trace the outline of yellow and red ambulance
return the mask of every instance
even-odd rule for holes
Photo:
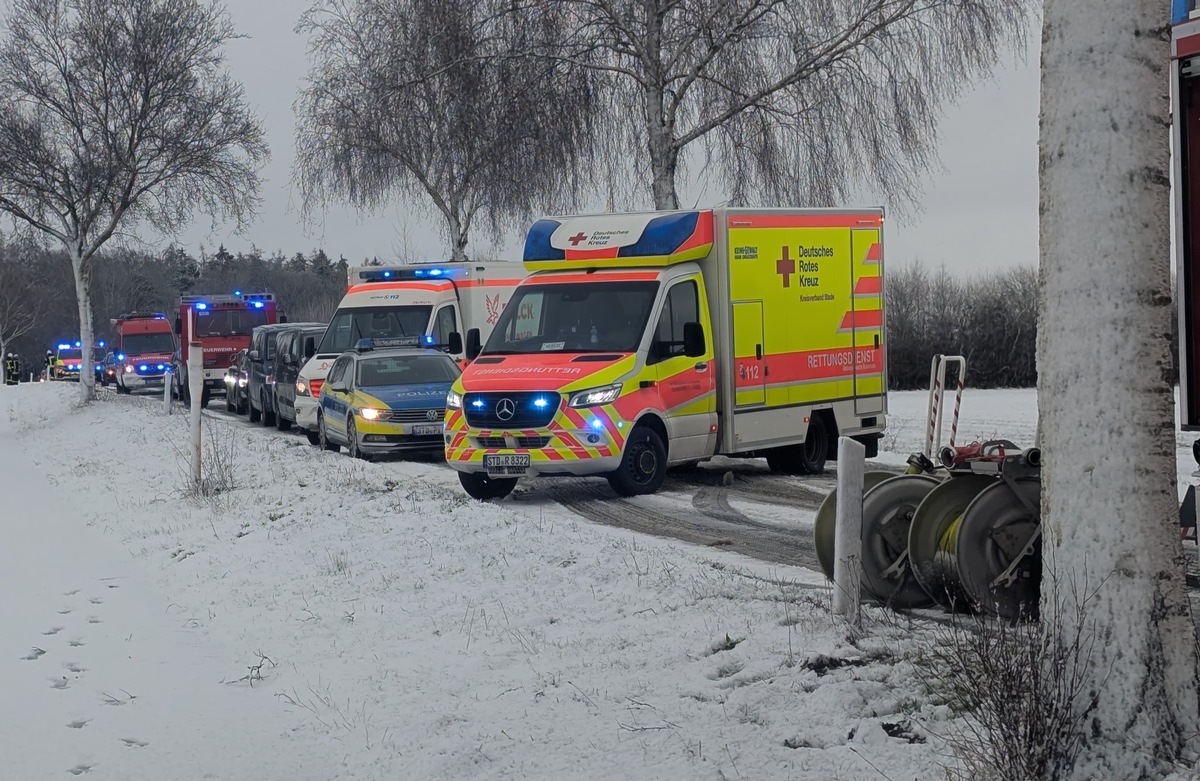
[[[527,234],[523,259],[530,274],[517,288],[484,345],[468,331],[466,356],[472,361],[449,395],[445,430],[446,456],[468,493],[477,498],[502,498],[520,477],[530,475],[603,475],[622,496],[652,493],[661,486],[667,468],[719,456],[764,457],[776,473],[820,473],[839,436],[855,437],[874,455],[886,422],[886,351],[883,304],[882,209],[725,209],[558,217],[538,220]]]

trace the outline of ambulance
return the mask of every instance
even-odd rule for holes
[[[765,457],[772,471],[789,474],[819,474],[842,434],[857,439],[875,456],[884,427],[887,403],[883,296],[882,209],[728,209],[560,217],[537,221],[527,233],[523,259],[530,276],[518,287],[489,337],[467,333],[468,366],[449,394],[444,434],[446,457],[469,495],[482,499],[507,496],[520,477],[536,475],[604,475],[618,494],[629,496],[656,492],[669,467],[703,461],[714,456]]]
[[[119,393],[130,393],[135,390],[162,388],[176,348],[175,339],[172,327],[163,313],[131,312],[109,320],[116,332],[114,348],[115,359],[113,380]]]
[[[504,309],[513,290],[525,276],[523,265],[515,262],[493,261],[355,267],[347,270],[347,291],[316,348],[316,352],[305,364],[297,376],[295,405],[296,425],[305,431],[311,444],[318,445],[317,416],[321,388],[334,361],[345,351],[352,350],[361,339],[371,339],[378,345],[442,346],[457,359],[463,358],[463,345],[450,345],[450,334],[474,333],[479,338],[487,338]]]

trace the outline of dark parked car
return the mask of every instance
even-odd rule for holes
[[[249,418],[251,422],[261,422],[266,426],[275,425],[274,389],[275,379],[274,375],[277,339],[280,333],[298,327],[314,326],[324,330],[325,326],[319,323],[282,323],[259,326],[253,329],[249,351],[247,392],[249,401]]]
[[[295,401],[300,370],[316,350],[316,346],[324,333],[326,326],[317,324],[312,325],[290,324],[289,328],[281,330],[276,337],[276,349],[274,395],[275,424],[278,430],[286,431],[296,422]],[[316,436],[314,431],[309,438],[314,440]]]
[[[248,412],[248,372],[249,366],[248,349],[242,349],[233,355],[230,365],[226,371],[224,377],[226,392],[226,410],[240,415]]]

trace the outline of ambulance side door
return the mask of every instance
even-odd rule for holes
[[[712,341],[712,329],[702,276],[698,274],[675,281],[665,294],[647,360],[657,375],[657,383],[670,440],[668,448],[670,461],[674,463],[708,457],[714,452],[716,419],[716,371]],[[701,356],[687,356],[685,349],[685,325],[698,322],[704,330],[704,350]]]

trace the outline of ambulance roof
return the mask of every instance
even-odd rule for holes
[[[524,252],[524,263],[528,271],[663,266],[697,260],[707,256],[713,246],[714,224],[712,210],[587,215],[545,218],[535,222],[527,234]]]

